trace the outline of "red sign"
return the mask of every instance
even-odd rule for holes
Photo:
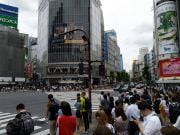
[[[32,63],[28,63],[25,67],[25,71],[23,72],[25,72],[25,76],[29,78],[32,77],[33,70],[33,66]]]
[[[172,58],[174,59],[169,59],[160,61],[160,77],[180,77],[180,58]]]

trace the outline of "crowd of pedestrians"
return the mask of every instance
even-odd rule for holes
[[[99,97],[99,110],[95,114],[96,124],[92,135],[180,135],[180,93],[177,89],[161,90],[152,89],[145,89],[143,93],[139,94],[138,95],[137,91],[121,92],[120,93],[117,100],[115,101],[113,96],[109,93],[105,93],[102,91]],[[64,100],[59,104],[55,101],[52,94],[48,94],[48,101],[45,116],[48,120],[50,135],[71,135],[78,134],[81,129],[82,132],[82,127],[83,125],[84,134],[89,134],[91,120],[92,118],[92,105],[90,101],[87,97],[84,91],[76,94],[76,102],[74,105],[76,109],[75,115],[72,113],[70,104]],[[21,104],[16,107],[18,113],[31,115],[25,109],[25,105]],[[10,131],[7,125],[7,134],[11,135],[10,134],[11,130]],[[22,117],[18,114],[15,118],[22,119]],[[27,129],[30,131],[33,132],[34,129]]]
[[[159,90],[154,89],[156,88],[151,88],[143,90],[145,91],[141,94],[137,94],[137,90],[123,93],[124,92],[120,92],[118,99],[114,105],[113,96],[108,95],[110,93],[105,94],[103,91],[99,97],[100,105],[100,112],[97,112],[96,115],[97,121],[101,120],[101,116],[98,115],[101,114],[105,123],[103,124],[98,124],[98,125],[95,131],[98,131],[98,135],[107,135],[105,134],[100,134],[99,129],[103,126],[108,127],[111,132],[111,134],[116,135],[162,135],[180,135],[180,94],[177,89]],[[106,118],[104,118],[104,113],[106,114]],[[107,126],[110,124],[111,126]]]

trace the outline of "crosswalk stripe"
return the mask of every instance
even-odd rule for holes
[[[6,133],[6,129],[2,129],[1,131],[0,129],[0,134],[2,134]]]
[[[2,125],[1,123],[0,128],[2,128],[7,126],[7,123],[3,124]],[[39,117],[35,116],[33,117],[31,118],[34,119],[38,118]],[[36,126],[34,127],[37,128],[36,130],[42,127]],[[13,119],[13,118],[12,117],[12,119]]]
[[[33,134],[34,135],[45,135],[49,134],[49,129],[46,129],[46,130]]]
[[[43,127],[37,126],[36,126],[35,125],[34,130],[37,130]]]
[[[0,129],[0,134],[2,134],[6,133],[6,129],[2,129],[1,131]],[[34,129],[35,130],[37,130],[43,127],[38,126],[35,126]]]
[[[46,121],[46,118],[40,118],[42,119],[38,119],[38,121]]]
[[[17,114],[13,114],[9,115],[0,117],[0,119],[2,119],[10,117],[13,117]]]
[[[7,115],[11,114],[9,113],[4,113],[0,114],[0,116]]]
[[[0,123],[6,122],[10,120],[14,119],[14,117],[12,118],[0,120]],[[39,118],[37,116],[33,116],[32,119],[34,119]]]
[[[6,122],[10,120],[14,119],[14,116],[13,118],[3,119],[5,120],[0,120],[0,123]]]

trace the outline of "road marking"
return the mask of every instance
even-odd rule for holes
[[[34,126],[34,130],[37,130],[43,127],[38,126]]]
[[[42,119],[37,119],[37,121],[46,121],[46,118],[40,118]]]
[[[8,118],[9,117],[13,117],[17,114],[11,114],[13,115],[1,116],[0,119]]]
[[[2,129],[4,130],[0,130],[0,134],[2,134],[6,133],[6,129]]]
[[[12,118],[1,120],[0,119],[0,123],[6,122],[10,120],[14,119],[14,117]]]
[[[6,122],[10,120],[14,119],[14,117],[12,118],[1,120],[0,119],[0,123]],[[39,118],[36,116],[32,116],[34,117],[30,117],[33,119]]]
[[[11,114],[9,113],[2,113],[4,114],[0,114],[0,116],[7,115]]]
[[[33,134],[34,135],[45,135],[49,134],[49,129],[46,129],[46,130]]]
[[[2,134],[6,133],[6,129],[2,129],[1,131],[0,129],[0,134]],[[35,125],[34,130],[37,130],[43,127],[37,126],[36,126]],[[42,135],[42,134],[41,133],[41,135]]]

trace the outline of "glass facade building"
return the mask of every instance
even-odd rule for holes
[[[120,63],[121,65],[120,48],[117,44],[117,36],[115,31],[113,30],[108,30],[110,31],[105,31],[104,38],[104,47],[103,45],[104,51],[104,59],[106,71],[106,75],[109,76],[111,71],[115,72],[119,72],[121,71],[121,67]]]
[[[102,31],[103,19],[102,15],[101,4],[99,0],[42,0],[39,4],[38,32],[38,47],[39,45],[38,54],[38,58],[41,64],[41,71],[42,76],[48,80],[52,81],[61,82],[61,80],[77,80],[77,78],[87,78],[88,64],[87,62],[88,58],[88,45],[82,38],[85,34],[89,39],[91,43],[91,60],[97,60],[102,59],[101,47],[102,43]],[[84,71],[85,75],[81,76],[78,75],[79,66],[78,66],[81,61],[84,63],[85,70]],[[98,68],[93,68],[92,73],[93,77],[97,76]],[[85,32],[79,31],[75,31],[72,33],[66,34],[62,34],[70,31],[74,30],[79,28]],[[92,64],[92,67],[96,67],[98,64]]]

